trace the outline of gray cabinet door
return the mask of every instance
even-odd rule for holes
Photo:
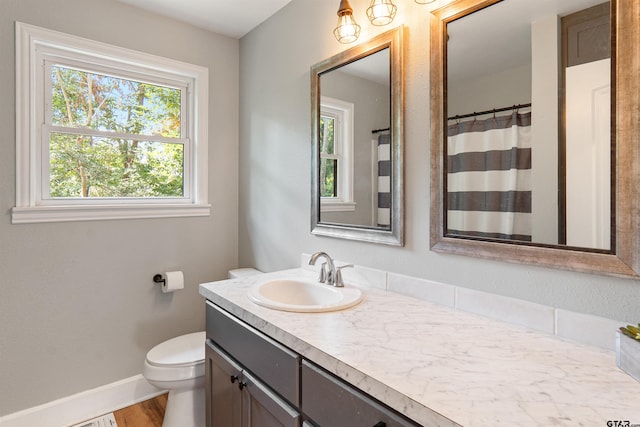
[[[257,379],[245,370],[213,342],[207,340],[206,349],[206,395],[207,427],[300,427],[300,414],[291,406]]]
[[[272,391],[248,373],[244,371],[243,376],[243,427],[300,427],[300,414]]]
[[[242,379],[241,368],[220,350],[209,342],[206,343],[206,411],[207,427],[242,427],[241,420],[242,422],[242,394],[239,389],[239,384]]]

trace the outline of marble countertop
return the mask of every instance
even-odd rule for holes
[[[294,269],[262,275],[203,284],[199,287],[201,295],[298,353],[423,425],[461,426],[606,426],[609,420],[623,420],[640,425],[640,384],[615,366],[615,353],[563,340],[555,337],[387,291],[364,288],[364,301],[355,307],[343,311],[324,313],[292,313],[268,309],[248,301],[247,291],[252,285],[266,278],[303,276],[316,277],[312,271]]]

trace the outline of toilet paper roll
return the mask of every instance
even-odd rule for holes
[[[162,292],[164,293],[175,292],[173,291],[184,289],[184,279],[182,271],[171,271],[164,273],[164,277],[165,281],[162,285]]]

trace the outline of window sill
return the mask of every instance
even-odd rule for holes
[[[320,206],[321,204],[320,212],[350,212],[355,211],[356,207],[356,202],[330,202],[325,200],[321,200]]]
[[[149,205],[93,206],[49,206],[27,207],[13,207],[12,212],[12,224],[39,223],[83,221],[108,220],[133,219],[188,217],[210,216],[210,205],[177,204]]]

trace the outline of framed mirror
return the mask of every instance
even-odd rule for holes
[[[640,0],[455,0],[431,12],[431,246],[434,251],[635,278],[640,274],[640,174],[640,93],[638,79],[640,71]]]
[[[369,41],[340,53],[311,67],[311,122],[312,126],[311,203],[311,230],[313,234],[399,246],[403,244],[403,103],[402,26],[376,36]]]

